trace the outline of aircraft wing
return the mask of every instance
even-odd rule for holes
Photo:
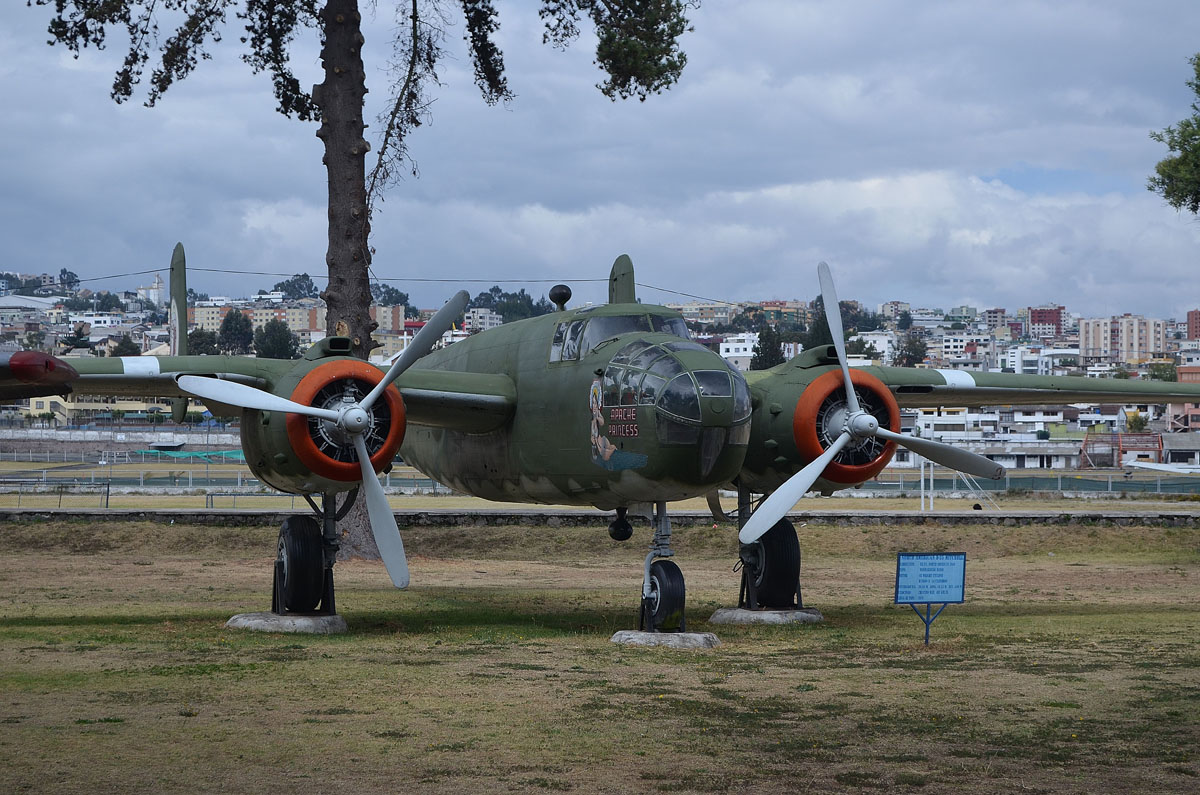
[[[134,357],[90,357],[70,360],[80,376],[73,384],[73,392],[81,394],[148,397],[184,397],[188,395],[177,385],[177,378],[182,375],[212,376],[236,381],[259,388],[268,388],[294,365],[292,361],[236,356],[138,356]]]
[[[67,393],[146,397],[189,397],[177,384],[179,375],[211,376],[270,391],[295,368],[313,366],[308,362],[239,356],[85,357],[71,360],[71,365],[40,353],[39,358],[7,367],[0,361],[0,400],[14,400],[42,395]],[[447,371],[412,368],[395,381],[404,398],[408,422],[475,433],[490,431],[507,421],[516,407],[516,388],[507,375]],[[236,416],[241,409],[205,402],[215,415]],[[59,363],[55,380],[46,380],[44,359]]]
[[[981,406],[1050,403],[1135,403],[1200,402],[1200,384],[1141,380],[1103,379],[1066,376],[1038,376],[953,370],[892,367],[867,367],[862,369],[876,376],[891,389],[899,405],[906,408],[949,406],[977,407]]]
[[[79,374],[70,364],[53,356],[37,351],[20,351],[11,353],[0,354],[0,401],[12,401],[71,392],[71,383],[78,379]]]
[[[509,420],[516,408],[516,387],[507,375],[470,372],[457,372],[413,367],[404,372],[395,383],[403,395],[407,418],[410,423],[458,430],[470,433],[478,433],[494,430]]]

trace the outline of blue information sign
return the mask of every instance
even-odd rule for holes
[[[964,603],[965,563],[965,553],[898,553],[894,603],[899,604]]]

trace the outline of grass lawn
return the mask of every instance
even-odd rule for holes
[[[153,791],[308,792],[1033,792],[1200,792],[1200,534],[1170,528],[861,526],[837,528],[810,522],[801,528],[805,600],[827,616],[823,624],[791,627],[712,627],[704,619],[736,600],[735,533],[730,527],[679,529],[674,544],[687,579],[690,629],[716,632],[724,644],[710,652],[641,649],[610,644],[613,631],[634,627],[646,530],[624,545],[611,542],[602,528],[416,527],[407,533],[414,585],[403,593],[391,588],[380,563],[338,563],[338,603],[351,632],[337,637],[266,635],[222,629],[232,613],[267,609],[276,529],[48,522],[5,526],[0,531],[0,786],[3,792]],[[909,608],[891,605],[896,550],[967,552],[967,603],[949,606],[933,626],[931,646],[922,646],[923,625]]]

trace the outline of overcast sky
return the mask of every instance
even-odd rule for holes
[[[695,30],[682,40],[689,62],[679,86],[645,102],[613,103],[598,92],[592,40],[585,36],[564,53],[543,45],[535,0],[502,0],[500,39],[515,100],[490,108],[479,98],[455,23],[431,122],[409,140],[422,175],[392,188],[374,222],[376,279],[450,279],[462,282],[390,281],[421,306],[438,306],[460,286],[474,294],[496,282],[542,295],[555,280],[570,283],[578,301],[605,299],[604,277],[617,254],[633,257],[638,283],[723,300],[814,298],[817,261],[829,261],[842,296],[874,306],[890,299],[925,307],[1023,307],[1055,302],[1087,317],[1127,312],[1170,318],[1200,306],[1200,222],[1170,208],[1144,186],[1156,162],[1168,153],[1147,135],[1190,114],[1189,57],[1200,50],[1200,5],[1191,0],[1127,2],[878,2],[778,0],[708,1],[691,15]],[[250,73],[234,26],[193,74],[150,110],[137,98],[119,107],[108,98],[112,77],[124,54],[123,42],[74,60],[65,48],[46,46],[49,10],[9,1],[0,8],[0,219],[0,269],[39,273],[68,268],[88,278],[166,267],[175,241],[186,245],[192,287],[207,293],[240,295],[268,288],[283,277],[208,273],[199,268],[310,274],[324,286],[325,176],[315,126],[276,114],[268,76]],[[381,17],[366,20],[369,118],[386,98],[391,4],[381,1]],[[320,80],[315,34],[296,49],[292,63],[306,86]],[[129,289],[153,277],[84,282],[94,289]],[[643,285],[643,301],[688,300]]]

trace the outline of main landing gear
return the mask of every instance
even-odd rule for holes
[[[801,553],[795,527],[783,517],[754,543],[740,545],[738,566],[741,570],[738,607],[751,610],[794,610],[804,608],[800,585]],[[750,515],[750,492],[739,484],[738,495],[739,499],[738,512],[739,530],[744,526]]]
[[[285,519],[279,532],[277,557],[274,564],[272,607],[271,612],[277,615],[336,615],[333,569],[339,546],[336,522],[344,517],[357,496],[357,488],[347,494],[340,509],[336,506],[336,494],[324,494],[320,508],[309,495],[304,495],[316,515],[293,515]]]
[[[799,581],[801,557],[798,539],[793,525],[786,519],[781,519],[754,543],[740,545],[739,558],[741,577],[738,606],[745,609],[792,610],[804,608]]]

